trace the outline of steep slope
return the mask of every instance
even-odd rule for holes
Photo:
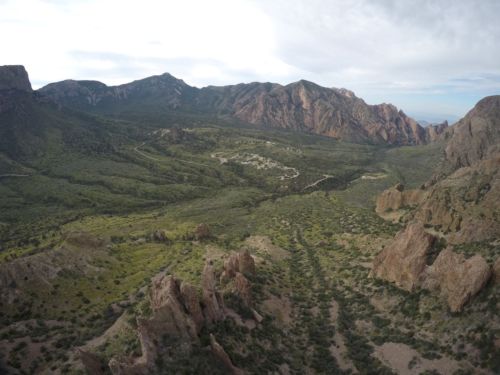
[[[469,255],[476,253],[474,257],[466,260],[463,254],[456,255],[451,248],[438,254],[436,261],[425,270],[422,266],[413,278],[431,290],[440,289],[452,311],[460,311],[465,303],[485,286],[491,274],[491,266],[498,255],[495,249],[500,233],[500,140],[500,96],[492,96],[483,99],[461,120],[449,130],[451,136],[444,151],[444,161],[424,190],[404,192],[411,197],[418,192],[421,197],[415,210],[407,214],[406,219],[412,221],[400,235],[394,239],[392,245],[378,255],[373,264],[373,275],[401,284],[401,280],[389,276],[401,270],[401,265],[391,259],[402,259],[399,263],[409,262],[415,264],[412,257],[419,249],[419,243],[411,241],[410,229],[415,226],[431,228],[448,242],[463,250],[464,246],[470,250]],[[394,188],[385,191],[378,199],[377,212],[384,218],[383,208],[398,209],[403,208],[403,201]],[[420,258],[425,262],[433,259],[432,251],[428,251]],[[477,252],[489,259],[489,265]],[[402,246],[398,246],[403,240],[408,241]]]
[[[252,83],[218,87],[210,86],[199,89],[190,86],[168,74],[164,74],[118,86],[109,87],[99,82],[91,81],[66,81],[50,84],[38,91],[62,105],[84,110],[110,114],[123,113],[132,110],[143,113],[151,112],[192,113],[227,117],[260,127],[289,129],[318,134],[351,142],[398,145],[423,144],[435,139],[446,127],[423,128],[417,123],[391,104],[369,105],[346,89],[325,88],[308,81],[301,81],[284,86],[271,83]]]

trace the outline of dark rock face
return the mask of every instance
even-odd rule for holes
[[[166,360],[180,356],[188,356],[192,351],[194,345],[199,343],[199,334],[202,328],[225,318],[225,313],[222,298],[215,286],[215,274],[212,266],[207,263],[202,276],[202,299],[199,298],[196,288],[189,284],[181,281],[171,275],[158,277],[153,280],[150,292],[151,318],[137,318],[137,330],[141,345],[142,356],[137,358],[114,358],[110,361],[109,366],[113,374],[146,374],[154,372],[158,357]]]
[[[0,90],[18,90],[28,92],[32,92],[32,88],[29,79],[28,74],[24,67],[20,65],[6,65],[4,66],[0,66]]]

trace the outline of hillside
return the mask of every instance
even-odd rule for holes
[[[123,85],[109,87],[99,82],[91,81],[65,81],[49,84],[38,91],[62,105],[82,110],[101,113],[126,115],[135,112],[141,113],[150,112],[161,114],[177,113],[210,115],[233,119],[262,128],[272,128],[289,129],[326,136],[350,142],[375,144],[406,145],[424,144],[435,139],[445,129],[441,127],[422,128],[418,123],[390,104],[368,105],[348,90],[326,88],[307,81],[301,81],[284,86],[270,83],[254,83],[220,87],[209,86],[201,89],[194,88],[168,74],[146,78]]]

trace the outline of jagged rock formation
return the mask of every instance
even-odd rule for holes
[[[434,262],[423,274],[423,287],[433,290],[440,290],[442,296],[446,298],[448,304],[452,312],[456,312],[461,311],[464,305],[485,286],[491,276],[491,272],[490,268],[482,256],[476,255],[468,259],[461,254],[454,253],[451,248],[447,248],[440,253]]]
[[[245,373],[242,370],[234,366],[230,358],[223,348],[216,340],[213,334],[210,334],[210,343],[212,351],[214,355],[223,365],[227,371],[231,374],[236,375],[241,375]]]
[[[425,268],[428,254],[432,248],[435,237],[427,233],[421,223],[415,222],[410,224],[404,229],[399,232],[392,243],[381,251],[373,261],[372,276],[378,277],[393,282],[401,288],[406,290],[411,291],[416,287],[419,281],[419,277]]]
[[[426,135],[428,142],[435,142],[441,139],[445,133],[449,126],[447,121],[442,122],[444,123],[436,124],[430,124],[429,126],[425,127]]]
[[[202,275],[202,299],[204,306],[203,312],[207,323],[211,324],[217,321],[223,320],[225,315],[224,310],[224,305],[222,297],[216,289],[216,282],[215,273],[212,265],[208,261],[204,268]]]
[[[245,250],[239,253],[233,253],[224,261],[224,269],[221,275],[221,282],[225,283],[232,282],[236,293],[242,300],[244,304],[249,308],[252,304],[252,291],[250,282],[245,275],[249,276],[255,274],[255,263],[253,258],[247,250]]]
[[[429,182],[425,184],[420,203],[412,214],[415,219],[444,233],[449,243],[463,243],[488,240],[500,236],[500,219],[497,214],[500,210],[500,140],[500,96],[493,96],[482,99],[462,120],[447,130],[448,142],[445,150],[443,162]],[[377,200],[377,212],[381,213],[384,209],[399,207],[404,195],[393,188],[384,192]]]
[[[199,334],[201,329],[225,318],[224,305],[221,296],[215,288],[215,272],[211,264],[207,262],[202,275],[202,299],[199,298],[196,288],[189,284],[181,281],[170,275],[163,275],[153,280],[150,291],[151,317],[137,319],[137,329],[141,346],[142,356],[138,358],[114,358],[110,361],[109,366],[113,374],[146,374],[155,370],[156,363],[158,358],[167,361],[178,356],[186,356],[190,354],[194,345],[199,343]]]
[[[32,88],[29,79],[28,74],[24,67],[20,65],[8,65],[4,66],[0,66],[0,91],[5,90],[16,90],[28,92],[32,92]]]
[[[405,190],[404,186],[400,183],[386,190],[376,198],[376,213],[382,214],[390,210],[398,210],[404,208],[411,208],[416,206],[425,199],[426,195],[425,190],[419,189]]]
[[[445,169],[453,171],[459,168],[472,166],[479,161],[487,159],[500,152],[500,95],[487,97],[479,101],[473,109],[467,113],[467,115],[451,128],[452,134],[445,150]]]
[[[131,106],[143,105],[149,108],[153,107],[161,111],[192,112],[228,117],[261,127],[285,128],[323,135],[353,142],[402,145],[423,144],[437,138],[447,127],[441,126],[425,129],[391,104],[369,105],[346,89],[326,88],[304,80],[284,86],[271,83],[253,83],[219,87],[211,86],[200,89],[189,86],[182,81],[168,74],[146,78],[123,85],[110,87],[95,81],[76,81],[70,80],[49,84],[38,91],[61,105],[84,110],[103,112],[123,111]]]

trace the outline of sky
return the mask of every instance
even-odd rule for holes
[[[500,0],[178,0],[140,0],[0,0],[0,64],[23,64],[27,69],[34,88],[65,79],[92,79],[113,85],[167,72],[194,86],[223,85],[257,81],[269,81],[284,84],[306,79],[326,87],[346,87],[370,104],[393,103],[418,120],[439,121],[446,119],[452,122],[461,117],[482,97],[500,93]]]

